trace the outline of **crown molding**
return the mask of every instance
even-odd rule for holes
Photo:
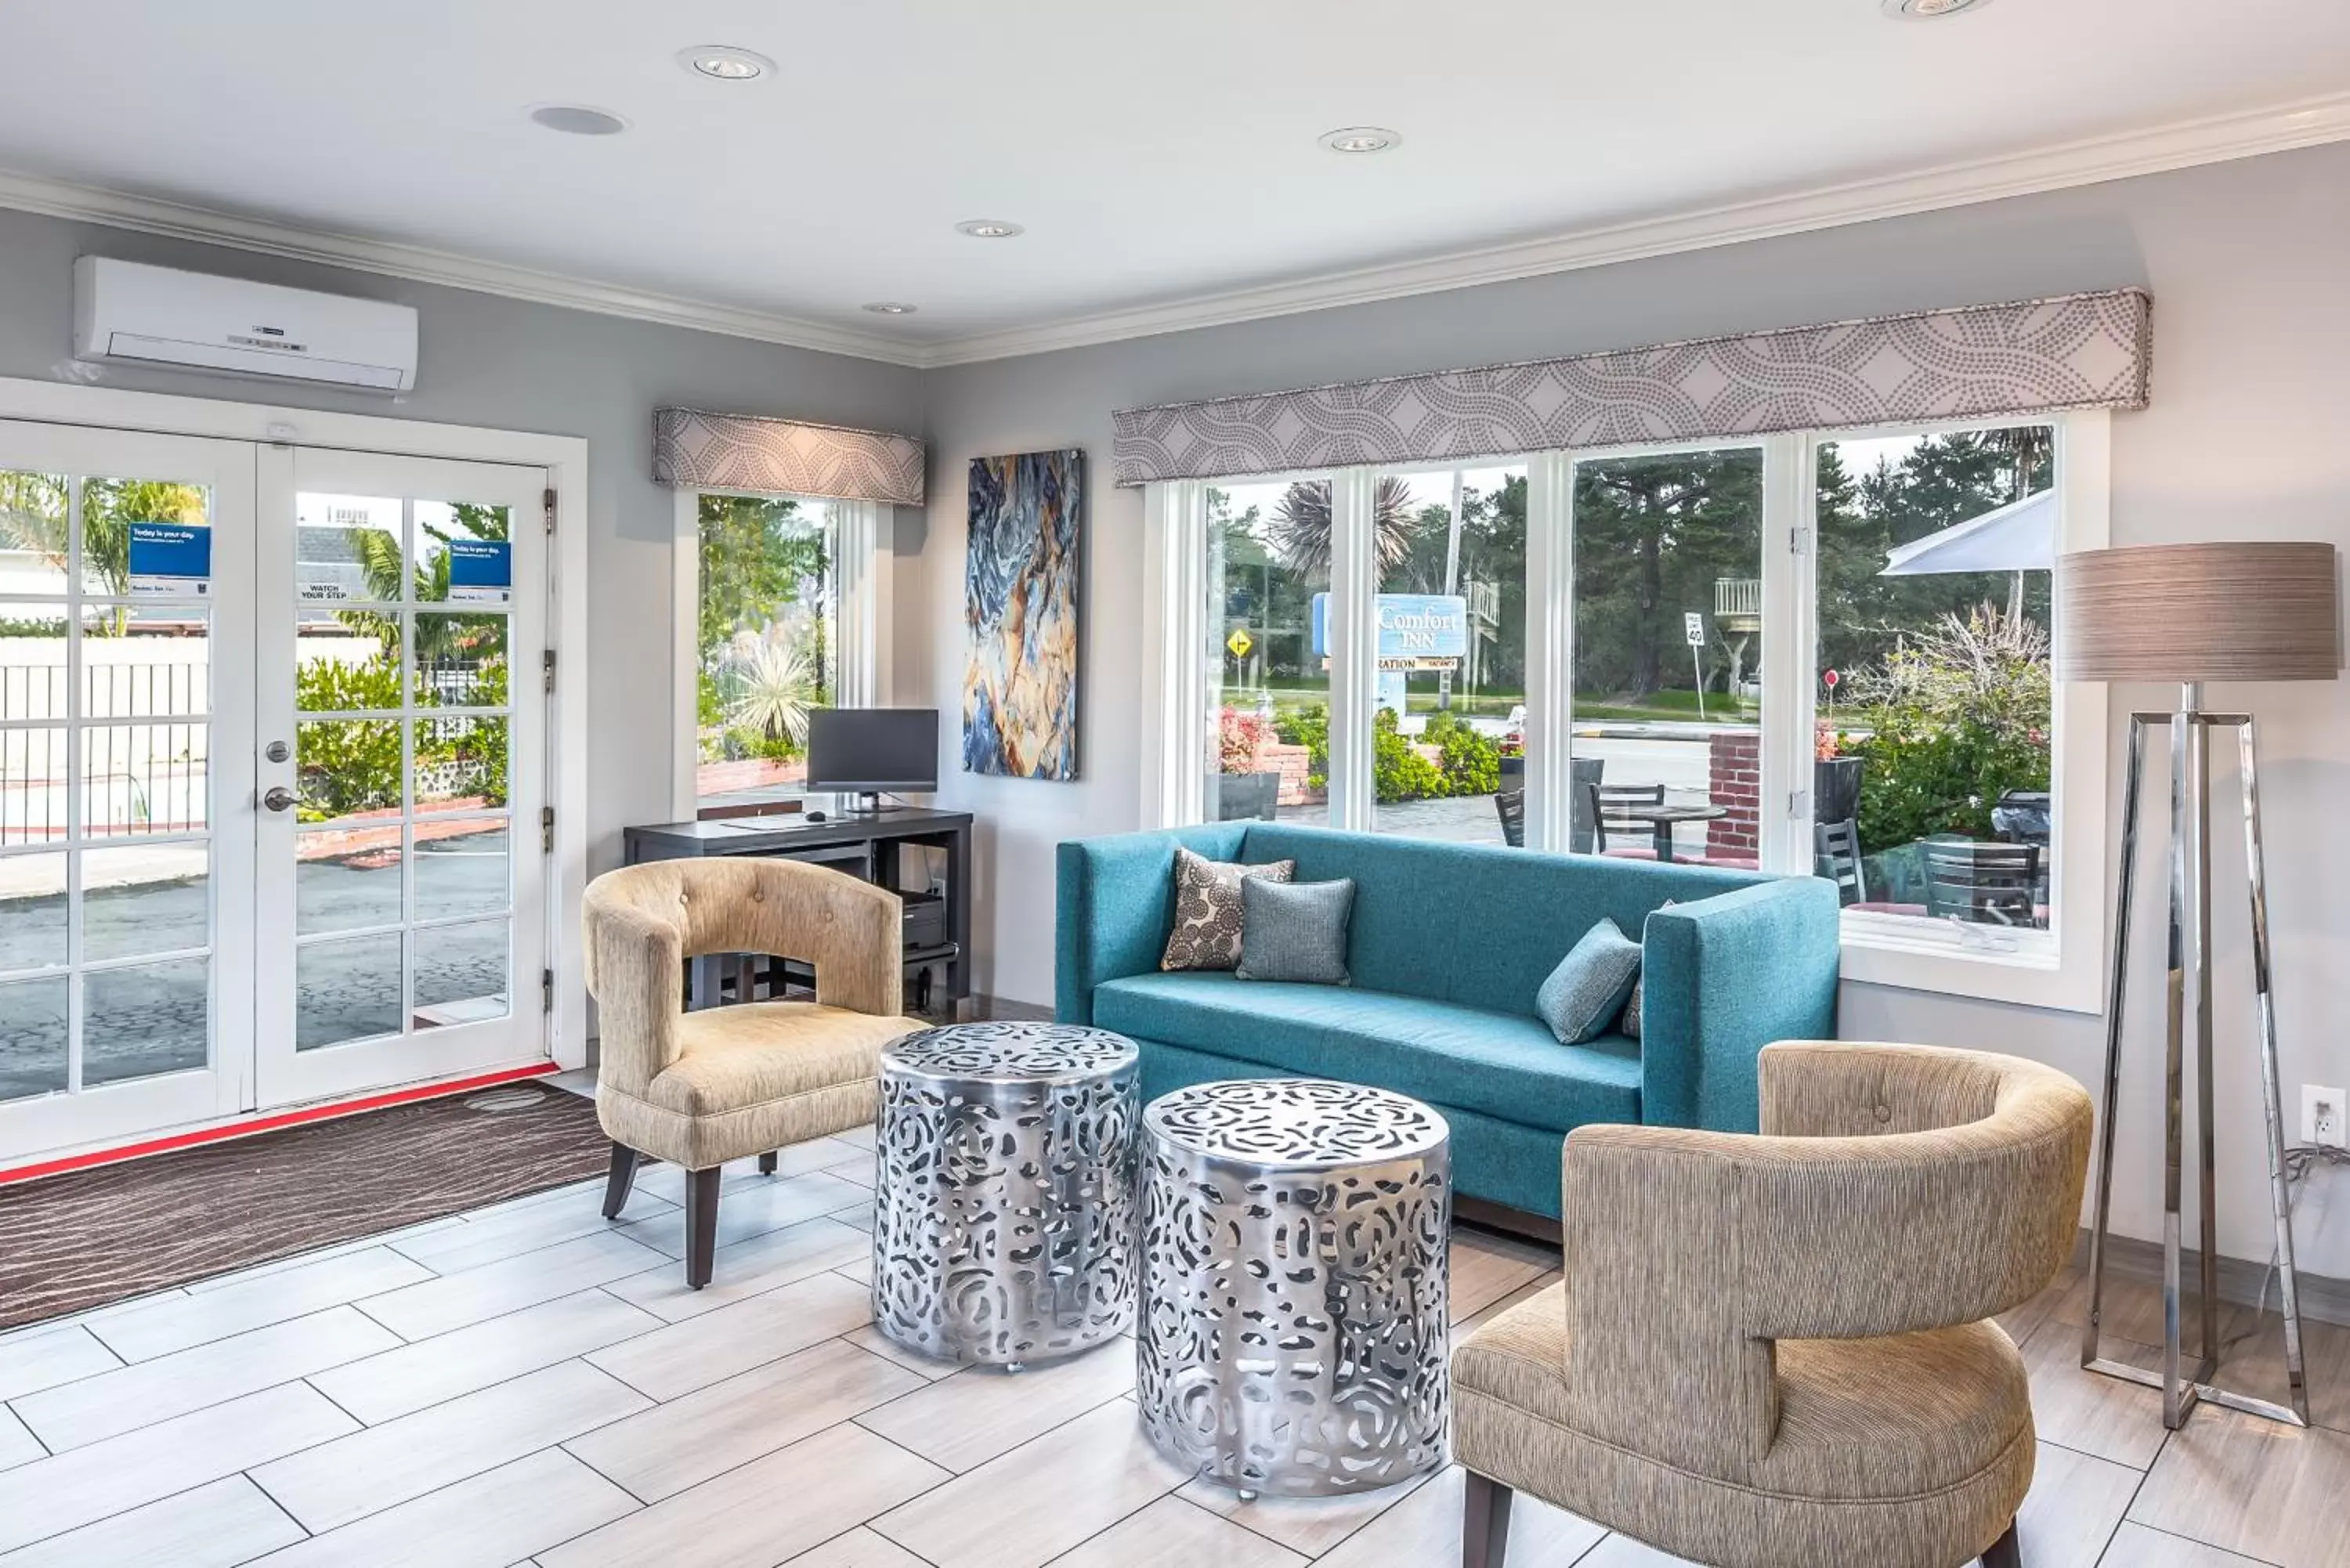
[[[2221,115],[1896,175],[1388,265],[942,341],[931,347],[921,363],[934,368],[1039,353],[1518,279],[1836,227],[2350,140],[2350,93]]]
[[[419,245],[305,229],[212,208],[0,170],[0,206],[544,304],[910,367],[924,363],[920,347],[806,319],[492,261]]]
[[[504,264],[401,243],[317,232],[192,204],[0,171],[1,206],[577,309],[920,369],[943,368],[1420,295],[1837,227],[2350,140],[2350,92],[2093,138],[2047,148],[1402,262],[931,342],[907,342],[803,318]]]

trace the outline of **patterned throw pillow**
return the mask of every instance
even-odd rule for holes
[[[1243,919],[1243,881],[1254,877],[1285,884],[1294,878],[1295,860],[1252,864],[1213,862],[1180,846],[1176,850],[1174,921],[1161,961],[1162,971],[1232,971],[1237,965],[1241,952]]]

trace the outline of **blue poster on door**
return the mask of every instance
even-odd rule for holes
[[[133,520],[129,524],[127,589],[133,597],[208,597],[210,588],[212,531],[208,525]]]
[[[447,599],[452,602],[505,604],[512,602],[512,546],[510,542],[453,539],[448,543],[449,577]]]

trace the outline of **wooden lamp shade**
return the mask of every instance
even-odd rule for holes
[[[2063,646],[2055,674],[2065,680],[2170,682],[2334,680],[2341,667],[2335,548],[2325,543],[2228,542],[2108,548],[2061,556],[2055,566],[2054,595]]]

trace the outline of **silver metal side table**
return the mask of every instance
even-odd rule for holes
[[[1264,1079],[1206,1083],[1158,1098],[1145,1111],[1141,1163],[1144,1276],[1138,1343],[1138,1398],[1146,1432],[1163,1455],[1242,1495],[1332,1496],[1371,1490],[1438,1469],[1445,1462],[1449,1417],[1448,1241],[1451,1202],[1448,1124],[1431,1108],[1390,1091],[1321,1080]]]
[[[876,1327],[894,1343],[931,1356],[1020,1370],[1029,1362],[1073,1355],[1122,1334],[1131,1321],[1135,1297],[1133,1148],[1139,1106],[1139,1052],[1131,1041],[1100,1030],[1039,1023],[1003,1022],[955,1025],[915,1033],[884,1048],[881,1069],[871,1288]]]

